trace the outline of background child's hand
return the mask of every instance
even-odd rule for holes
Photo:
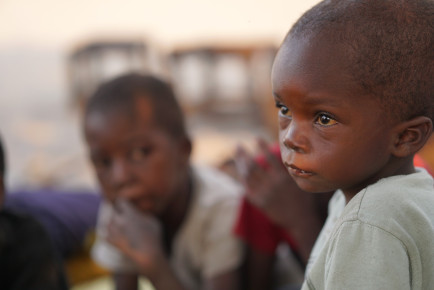
[[[139,211],[132,205],[128,202],[124,200],[118,200],[115,205],[116,210],[109,224],[107,240],[117,247],[121,251],[137,264],[144,275],[151,275],[158,267],[159,261],[164,258],[164,252],[161,241],[161,227],[159,222],[154,216],[145,214]]]
[[[290,176],[280,160],[280,154],[277,147],[273,151],[264,140],[258,140],[261,157],[253,157],[242,147],[238,147],[235,158],[235,163],[240,177],[246,188],[246,198],[253,204],[262,210],[272,221],[281,226],[288,229],[293,228],[300,219],[307,217],[316,216],[316,203],[314,194],[301,190]]]

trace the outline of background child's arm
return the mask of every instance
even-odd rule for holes
[[[151,215],[147,216],[139,212],[131,205],[125,201],[118,201],[116,205],[119,214],[114,215],[108,229],[108,240],[137,265],[140,274],[146,277],[153,285],[156,290],[183,290],[184,288],[175,275],[171,267],[163,248],[161,240],[161,229],[159,221]],[[133,275],[115,275],[118,287],[137,287],[137,277]],[[135,288],[116,288],[120,290]]]
[[[204,283],[203,290],[219,290],[223,289],[228,290],[235,290],[242,289],[240,285],[240,269],[236,270],[235,270],[227,272],[217,276],[210,279],[205,280]]]
[[[270,289],[274,282],[274,275],[275,255],[261,251],[251,245],[247,245],[246,254],[247,259],[246,263],[245,284],[245,289],[254,290],[259,290]]]
[[[113,276],[114,281],[116,289],[117,290],[138,290],[138,275],[134,274],[118,273],[114,273]]]

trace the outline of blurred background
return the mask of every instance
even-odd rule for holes
[[[0,132],[6,144],[8,157],[7,183],[10,190],[35,187],[94,188],[95,184],[85,158],[80,128],[80,110],[87,97],[100,82],[129,70],[156,73],[173,83],[188,116],[188,124],[195,143],[193,158],[198,162],[215,163],[228,155],[237,142],[249,143],[256,136],[273,139],[274,112],[270,92],[269,73],[275,52],[290,26],[304,11],[318,2],[314,0],[298,1],[274,0],[270,1],[188,0],[176,1],[100,0],[57,1],[53,0],[0,0]]]
[[[240,0],[161,0],[157,1],[135,0],[0,0],[0,132],[7,151],[7,186],[10,192],[21,190],[85,191],[98,192],[97,187],[87,159],[81,133],[80,113],[87,98],[100,82],[129,71],[149,72],[165,78],[173,84],[187,117],[187,124],[194,142],[193,158],[195,162],[217,165],[233,154],[236,145],[241,143],[254,151],[256,138],[261,137],[271,141],[276,140],[276,112],[271,94],[270,71],[274,56],[289,28],[302,13],[320,1],[314,0],[294,1],[282,0],[254,1]],[[434,164],[433,141],[421,154],[430,164]],[[84,277],[70,276],[73,286],[86,282]],[[94,286],[83,286],[79,289],[105,289]]]

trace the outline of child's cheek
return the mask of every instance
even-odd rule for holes
[[[103,173],[100,172],[96,175],[98,175],[98,179],[100,187],[101,193],[106,200],[113,204],[116,200],[116,194],[114,190],[111,187],[107,177],[105,177]]]
[[[278,121],[279,129],[281,130],[285,130],[289,125],[291,121],[291,119],[286,117],[280,116],[278,117]]]

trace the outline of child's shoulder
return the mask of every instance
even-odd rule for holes
[[[228,175],[213,167],[204,165],[195,165],[192,167],[193,175],[193,189],[196,195],[200,196],[201,199],[208,199],[213,201],[231,199],[236,199],[240,198],[243,193],[243,188],[241,184],[234,179]]]
[[[33,233],[40,232],[44,232],[42,225],[38,222],[32,217],[28,215],[19,212],[15,212],[8,209],[2,209],[0,212],[0,227],[2,231],[2,235],[9,231],[9,233],[18,233],[22,231],[29,231]]]
[[[203,218],[215,215],[231,215],[232,212],[236,212],[240,204],[243,193],[243,187],[233,179],[220,171],[209,166],[196,165],[192,167],[193,177],[193,195],[191,200],[191,204],[189,208],[190,215],[199,215]]]
[[[432,243],[434,236],[434,193],[432,177],[423,170],[410,175],[389,177],[369,186],[357,194],[345,207],[341,216],[336,223],[329,238],[313,263],[308,275],[308,283],[315,284],[317,288],[325,284],[325,276],[332,287],[345,284],[347,289],[359,289],[362,284],[367,289],[381,288],[382,282],[386,283],[383,288],[396,289],[412,282],[410,288],[431,289],[432,281],[429,277],[433,270],[433,258]],[[360,284],[360,277],[370,277]],[[429,278],[422,281],[422,277]]]
[[[422,203],[428,200],[434,200],[434,186],[432,177],[425,169],[419,168],[415,173],[407,175],[399,175],[386,178],[380,180],[376,183],[369,186],[364,190],[364,194],[361,197],[361,210],[364,206],[371,207],[376,204],[380,205],[384,204],[388,209],[393,205],[408,206],[411,201],[415,203]]]
[[[423,169],[419,169],[415,174],[395,176],[383,179],[369,186],[356,195],[347,205],[343,213],[344,219],[357,221],[367,225],[377,227],[388,232],[398,235],[407,231],[412,231],[415,223],[422,227],[433,228],[434,224],[434,189],[433,178]]]
[[[218,238],[227,237],[230,241],[234,238],[232,235],[232,227],[236,218],[242,197],[242,187],[233,179],[221,172],[211,167],[202,165],[198,166],[196,165],[192,167],[193,173],[193,194],[187,216],[179,233],[178,242],[190,245],[195,245],[205,237],[211,237]],[[202,237],[198,241],[197,237]]]

